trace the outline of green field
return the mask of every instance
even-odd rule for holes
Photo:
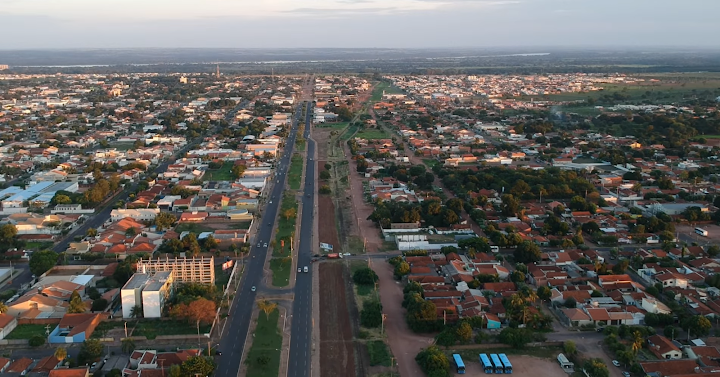
[[[366,344],[370,358],[370,365],[373,366],[380,365],[388,367],[391,366],[392,358],[391,360],[391,355],[386,344],[381,340],[367,342]]]
[[[349,122],[340,122],[336,123],[321,123],[313,127],[318,128],[324,128],[341,129],[347,127],[349,124]]]
[[[134,148],[134,143],[130,142],[126,143],[110,143],[109,146],[110,148],[114,148],[119,151],[127,151]]]
[[[432,168],[441,163],[437,160],[435,159],[422,159],[423,163],[429,168],[432,169]]]
[[[233,162],[227,161],[229,162],[224,162],[222,168],[215,170],[208,170],[203,177],[203,180],[208,181],[232,181],[233,179],[231,170],[233,166]]]
[[[252,345],[247,355],[246,363],[247,365],[247,376],[260,377],[275,377],[279,375],[280,355],[282,347],[282,335],[278,327],[280,317],[278,308],[267,316],[261,311],[258,316],[254,335]]]
[[[279,210],[279,215],[275,238],[276,244],[273,250],[273,256],[284,257],[290,255],[290,239],[295,231],[298,206],[298,202],[292,194],[286,193],[282,201],[281,207]],[[284,213],[290,209],[294,209],[296,214],[295,217],[285,218]],[[284,247],[282,242],[284,239]]]
[[[52,247],[53,246],[53,242],[34,242],[30,241],[32,242],[27,242],[26,241],[24,249],[41,250],[48,249]]]
[[[353,126],[349,126],[341,136],[340,139],[344,141],[346,141],[352,138],[357,131],[359,127],[352,125]]]
[[[297,151],[302,152],[306,151],[305,150],[306,141],[303,139],[299,139],[296,141],[296,145]]]
[[[238,222],[229,224],[229,228],[232,229],[241,229],[245,230],[249,229],[251,225],[251,221],[241,221],[243,222]]]
[[[198,329],[195,325],[184,321],[166,320],[150,320],[144,319],[137,322],[132,333],[133,336],[144,336],[149,340],[155,339],[159,335],[197,335]],[[201,335],[209,332],[211,328],[210,324],[206,325],[200,325],[199,330]],[[131,324],[128,324],[128,331],[130,331]]]
[[[21,339],[29,339],[35,336],[46,337],[46,329],[45,325],[35,324],[21,324],[16,327],[9,335],[6,335],[4,339],[14,340]],[[50,328],[51,332],[54,327],[55,326],[51,326]]]
[[[180,223],[175,227],[174,231],[178,233],[183,233],[181,232],[187,231],[192,233],[199,234],[203,232],[213,232],[215,229],[208,227],[204,225],[193,223]]]
[[[300,189],[301,181],[302,180],[303,164],[304,158],[298,154],[294,154],[291,160],[291,164],[288,171],[288,184],[291,189],[296,190]]]
[[[286,257],[282,258],[275,257],[270,259],[270,268],[273,273],[272,285],[276,287],[285,287],[289,285],[290,273],[292,269],[292,260],[290,257]]]
[[[388,94],[394,94],[403,93],[402,90],[396,87],[385,81],[381,81],[374,87],[371,99],[372,102],[379,102],[382,98],[383,91]]]
[[[355,137],[369,140],[378,139],[386,139],[390,138],[388,134],[384,130],[378,129],[364,129],[355,134]]]

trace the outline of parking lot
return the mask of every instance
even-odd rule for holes
[[[567,376],[556,361],[529,356],[519,355],[509,355],[509,359],[513,366],[513,376],[542,377],[550,377]],[[478,360],[464,360],[466,367],[466,372],[463,376],[486,376]],[[452,373],[456,376],[461,376],[460,374]],[[451,361],[451,369],[454,367]]]

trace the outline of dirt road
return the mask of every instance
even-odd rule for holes
[[[343,277],[343,266],[338,263],[321,263],[319,267],[320,285],[319,297],[320,323],[320,377],[332,377],[343,376],[352,377],[356,375],[355,358],[351,324],[348,309],[346,302],[345,285]]]
[[[401,306],[403,299],[402,285],[393,278],[393,270],[391,265],[383,261],[378,261],[372,264],[372,269],[379,275],[379,287],[383,312],[388,315],[384,325],[387,333],[387,339],[393,354],[397,361],[399,373],[403,377],[415,377],[424,375],[415,360],[415,356],[424,348],[428,347],[433,341],[432,337],[415,334],[408,327],[405,320],[405,311]]]

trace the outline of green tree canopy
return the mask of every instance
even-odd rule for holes
[[[29,262],[29,266],[30,270],[34,275],[39,276],[55,266],[58,260],[58,254],[51,250],[41,250],[33,253],[30,258]]]

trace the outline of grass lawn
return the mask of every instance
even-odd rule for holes
[[[299,139],[296,141],[296,145],[297,151],[302,152],[306,151],[305,150],[306,142],[305,140],[299,140]]]
[[[246,230],[250,228],[251,222],[252,221],[241,221],[243,222],[238,222],[229,224],[229,228],[232,229],[242,229]]]
[[[371,99],[372,102],[379,102],[382,98],[383,91],[388,94],[395,94],[402,93],[402,90],[396,87],[385,81],[381,81],[374,87]]]
[[[53,242],[26,242],[25,247],[25,249],[40,250],[42,250],[50,248],[53,246]]]
[[[91,336],[91,338],[102,338],[106,336],[108,331],[117,328],[124,328],[124,322],[117,322],[103,321],[105,322],[100,322]]]
[[[360,130],[354,137],[361,138],[370,140],[375,139],[385,139],[389,138],[389,136],[384,130],[376,129],[363,129],[365,130]]]
[[[286,194],[283,199],[280,209],[275,241],[277,242],[273,248],[273,256],[282,257],[288,256],[290,253],[290,238],[295,230],[298,205],[297,201],[294,196],[290,194]],[[296,216],[288,219],[284,218],[284,212],[290,209],[295,209]],[[282,246],[283,242],[284,239],[284,246]]]
[[[391,366],[391,355],[386,344],[380,340],[366,342],[366,344],[370,358],[370,365],[373,366],[380,365],[388,367]]]
[[[46,337],[46,326],[39,324],[21,324],[16,327],[9,335],[6,335],[4,339],[29,339],[35,336],[39,336]],[[50,329],[51,331],[56,327],[50,324]]]
[[[228,269],[227,271],[222,271],[222,265],[215,265],[215,285],[221,294],[225,285],[227,285],[232,269]]]
[[[344,128],[349,125],[349,122],[339,122],[335,123],[321,123],[313,127],[320,128],[325,128],[340,129]]]
[[[272,258],[270,261],[270,268],[273,272],[272,285],[276,287],[286,287],[289,283],[290,274],[292,267],[292,259],[289,257],[284,257],[282,258]]]
[[[149,340],[155,339],[159,335],[197,335],[198,331],[196,326],[183,321],[167,320],[139,320],[134,327],[133,336],[144,336]],[[201,325],[199,329],[201,335],[210,331],[211,325]],[[128,324],[128,329],[129,331],[132,325]]]
[[[441,163],[437,160],[435,159],[422,159],[423,163],[429,168],[432,169],[432,168]]]
[[[291,189],[296,190],[300,189],[302,175],[303,169],[303,157],[298,154],[294,154],[292,157],[291,162],[288,173],[288,183]]]
[[[213,232],[215,229],[200,224],[192,223],[182,223],[177,225],[174,232],[181,233],[187,231],[193,233],[199,234],[203,232]]]
[[[280,356],[282,345],[282,335],[278,327],[279,319],[279,310],[275,309],[268,317],[261,311],[258,316],[254,335],[252,345],[248,353],[246,361],[247,366],[247,375],[255,377],[276,377],[279,373]]]
[[[374,289],[374,285],[358,284],[360,285],[356,285],[357,293],[360,296],[368,296],[373,293]]]
[[[208,170],[203,177],[203,180],[208,181],[229,181],[233,180],[231,169],[232,169],[234,162],[224,162],[222,168],[215,170]]]
[[[349,126],[346,130],[341,136],[340,139],[344,141],[348,140],[353,137],[353,136],[356,132],[358,129],[358,127],[356,126]]]
[[[133,148],[134,148],[134,143],[110,143],[109,146],[110,148],[114,148],[119,151],[127,151]]]

